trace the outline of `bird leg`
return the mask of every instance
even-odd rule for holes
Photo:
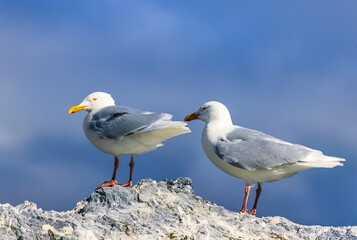
[[[253,207],[249,213],[249,215],[255,215],[256,213],[256,211],[258,200],[262,191],[261,183],[258,183],[258,187],[256,191],[256,196],[255,201]]]
[[[248,211],[247,206],[248,197],[250,192],[250,186],[246,186],[245,189],[245,194],[242,209],[241,207],[240,213],[244,213]]]
[[[131,160],[129,164],[130,170],[129,181],[127,183],[121,184],[119,185],[122,186],[127,187],[125,186],[133,187],[132,180],[132,174],[134,166],[134,157],[135,156],[131,155]]]
[[[102,187],[111,186],[111,187],[116,185],[117,183],[116,178],[116,174],[119,164],[119,159],[116,157],[115,156],[114,167],[112,178],[110,181],[106,181],[96,188],[96,190],[97,190]]]

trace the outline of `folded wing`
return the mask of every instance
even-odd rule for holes
[[[286,164],[293,164],[306,161],[310,159],[308,156],[312,155],[323,156],[321,152],[301,145],[288,143],[261,132],[249,129],[239,127],[233,129],[226,137],[219,140],[215,146],[216,154],[222,159],[233,166],[252,171],[260,169],[269,169]]]
[[[125,136],[147,131],[153,130],[153,126],[158,125],[158,123],[164,122],[169,123],[172,117],[172,115],[164,113],[146,112],[141,111],[133,108],[122,106],[111,106],[103,109],[94,114],[89,124],[89,128],[93,131],[97,132],[102,138],[109,139],[119,139]],[[164,124],[159,124],[161,127]]]

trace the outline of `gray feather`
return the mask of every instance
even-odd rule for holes
[[[171,120],[171,115],[163,113],[145,112],[132,108],[124,106],[111,106],[103,109],[94,114],[91,119],[89,124],[89,128],[93,131],[97,132],[102,138],[109,139],[117,139],[140,132],[144,131],[154,123],[159,120]]]
[[[225,139],[219,140],[215,148],[216,153],[221,159],[234,166],[251,171],[259,169],[267,169],[286,164],[292,164],[297,162],[305,157],[314,150],[305,147],[300,145],[288,143],[258,131],[239,127],[227,135]]]

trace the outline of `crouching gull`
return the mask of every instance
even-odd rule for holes
[[[197,111],[186,116],[184,121],[190,121],[196,119],[200,119],[206,123],[201,136],[201,141],[204,151],[209,159],[219,168],[230,175],[244,179],[246,183],[244,201],[240,212],[247,212],[247,202],[251,186],[256,182],[258,183],[254,205],[249,214],[254,215],[256,214],[257,203],[262,190],[261,186],[262,182],[270,182],[291,176],[303,170],[320,167],[325,168],[332,168],[336,166],[343,166],[340,162],[345,160],[341,158],[327,156],[323,155],[321,151],[316,150],[300,145],[287,142],[258,131],[237,126],[232,124],[231,116],[226,106],[213,100],[202,105]]]
[[[69,109],[69,113],[74,113],[81,110],[86,110],[88,113],[84,120],[83,127],[85,134],[92,144],[100,150],[108,154],[114,155],[114,170],[111,180],[105,182],[96,188],[97,189],[106,186],[113,186],[117,183],[116,178],[116,174],[119,163],[118,157],[124,155],[131,155],[129,182],[120,185],[132,187],[132,174],[134,166],[134,156],[151,151],[163,145],[161,142],[169,138],[182,134],[190,132],[189,128],[185,127],[187,124],[181,121],[171,121],[172,115],[166,113],[150,112],[142,111],[126,106],[116,106],[114,101],[110,94],[102,92],[94,92],[86,97],[81,103]]]

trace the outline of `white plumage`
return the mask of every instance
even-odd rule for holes
[[[250,214],[255,214],[257,202],[261,191],[261,183],[274,181],[291,176],[303,170],[320,167],[325,168],[331,168],[337,166],[342,166],[343,158],[332,157],[323,155],[321,151],[316,150],[300,145],[287,142],[258,131],[233,125],[229,111],[224,105],[218,102],[212,101],[206,103],[199,108],[197,112],[188,115],[185,119],[187,121],[199,119],[207,123],[203,130],[201,139],[203,148],[208,158],[219,168],[230,175],[244,179],[246,183],[246,195],[241,212],[247,212],[246,201],[248,197],[251,185],[256,182],[258,183],[257,197],[253,208]]]
[[[92,144],[102,151],[115,156],[115,165],[112,180],[101,185],[97,188],[104,186],[113,186],[116,182],[115,177],[117,166],[119,162],[118,157],[124,155],[131,155],[130,176],[129,182],[126,185],[132,186],[131,180],[131,176],[134,164],[134,156],[151,151],[162,145],[162,141],[178,135],[190,132],[189,128],[185,127],[187,124],[181,121],[171,121],[172,115],[166,113],[144,112],[130,107],[122,106],[116,106],[114,101],[110,94],[100,92],[96,92],[89,95],[83,100],[81,104],[72,107],[69,111],[70,114],[85,109],[88,113],[85,118],[83,123],[83,127],[85,134]]]

